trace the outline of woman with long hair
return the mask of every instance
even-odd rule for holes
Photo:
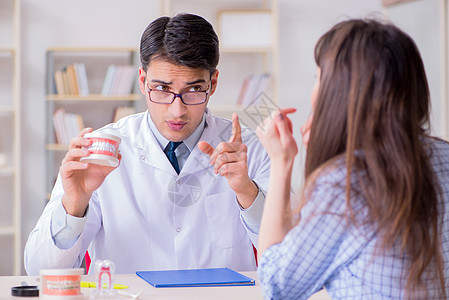
[[[259,276],[264,296],[268,299],[304,299],[324,287],[333,299],[382,299],[387,298],[446,299],[449,294],[449,214],[444,212],[449,208],[449,143],[429,135],[429,118],[430,100],[428,84],[421,56],[413,40],[396,26],[373,20],[348,20],[337,24],[321,37],[316,46],[317,80],[312,94],[313,114],[309,132],[306,127],[303,133],[309,137],[305,165],[305,184],[298,213],[291,212],[290,191],[292,169],[297,146],[292,134],[291,122],[287,116],[292,110],[280,110],[258,128],[257,133],[271,159],[270,183],[263,214],[259,240]]]

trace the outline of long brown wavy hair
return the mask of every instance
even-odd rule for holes
[[[424,66],[419,52],[413,40],[396,26],[373,20],[350,20],[339,23],[319,39],[315,49],[315,60],[321,71],[320,83],[306,156],[305,175],[306,180],[316,170],[337,157],[345,157],[347,174],[346,187],[347,206],[351,217],[350,186],[351,172],[363,172],[368,179],[363,192],[368,212],[367,223],[375,225],[379,235],[378,248],[386,251],[399,241],[402,249],[411,262],[406,273],[406,290],[412,297],[415,291],[425,289],[421,276],[430,268],[434,271],[436,284],[441,287],[441,294],[446,297],[440,234],[441,221],[438,216],[437,205],[440,190],[429,161],[423,140],[429,125],[430,96]],[[360,150],[364,156],[355,156],[355,152]]]

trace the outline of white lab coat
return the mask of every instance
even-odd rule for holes
[[[241,271],[256,270],[252,244],[257,245],[257,233],[248,228],[259,228],[259,224],[250,224],[252,220],[247,220],[225,178],[214,174],[207,155],[203,154],[196,146],[190,154],[178,176],[157,142],[148,125],[148,112],[128,116],[116,123],[105,126],[99,131],[112,133],[121,137],[120,151],[122,158],[120,166],[109,175],[99,189],[94,192],[90,202],[84,229],[73,246],[66,250],[56,247],[50,231],[53,211],[62,210],[61,200],[64,192],[60,178],[56,182],[51,198],[35,228],[30,234],[25,251],[25,266],[28,274],[38,274],[40,269],[55,268],[71,268],[80,266],[87,248],[92,259],[110,259],[116,264],[116,273],[132,273],[138,270],[155,270],[218,267],[227,267]],[[262,191],[267,189],[269,176],[269,159],[253,130],[242,128],[243,142],[248,146],[248,173]],[[206,117],[206,126],[200,139],[208,142],[214,147],[223,141],[227,141],[231,134],[231,121],[213,116],[207,110]],[[53,225],[61,228],[65,226],[65,218]]]

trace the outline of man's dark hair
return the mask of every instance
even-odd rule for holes
[[[140,56],[142,68],[146,71],[150,61],[156,58],[164,59],[173,64],[186,66],[192,68],[201,68],[209,70],[211,76],[215,70],[219,60],[219,45],[218,38],[211,24],[203,18],[196,15],[183,13],[172,17],[161,17],[150,23],[143,33],[141,38],[140,49]]]

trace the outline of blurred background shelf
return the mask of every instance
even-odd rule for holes
[[[0,184],[2,207],[0,211],[0,252],[3,258],[0,268],[0,275],[20,275],[22,268],[22,252],[21,233],[22,223],[21,210],[22,206],[21,193],[21,129],[20,125],[21,105],[21,79],[20,22],[21,0],[3,0],[0,5],[0,20],[4,29],[11,30],[0,38],[0,85],[3,93],[0,99],[0,152],[2,159],[0,170]]]
[[[87,96],[71,95],[60,95],[50,94],[48,95],[47,96],[47,101],[141,101],[142,99],[142,95],[140,94],[118,95],[114,95],[104,96],[100,94],[91,94]]]
[[[48,200],[59,170],[60,163],[69,148],[68,144],[71,138],[76,136],[84,127],[90,127],[94,130],[114,121],[118,116],[118,111],[129,113],[145,110],[145,104],[137,82],[139,63],[139,56],[136,48],[124,47],[75,47],[49,47],[46,52],[46,143],[45,147],[46,155],[46,202]],[[57,85],[57,72],[65,72],[64,85]],[[124,79],[128,80],[124,90],[113,89],[118,85],[122,87]],[[106,79],[110,71],[110,80],[109,89],[105,89]],[[68,69],[74,66],[74,73],[69,75]],[[128,71],[125,77],[125,66]],[[81,64],[83,70],[78,69]],[[69,82],[73,85],[69,87]]]

